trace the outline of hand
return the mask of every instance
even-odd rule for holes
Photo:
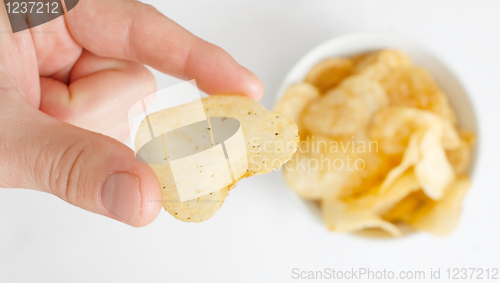
[[[4,4],[0,3],[0,187],[27,188],[51,193],[78,207],[119,220],[133,226],[143,226],[152,222],[160,211],[162,195],[158,180],[149,166],[136,160],[133,151],[109,135],[120,138],[126,130],[128,109],[141,98],[155,92],[155,79],[142,63],[181,79],[196,79],[198,86],[207,93],[241,93],[259,100],[263,93],[263,83],[221,49],[194,36],[150,6],[131,0],[82,0],[74,9],[64,16],[31,30],[12,34]]]

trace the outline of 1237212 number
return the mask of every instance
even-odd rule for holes
[[[41,14],[60,14],[60,9],[58,2],[46,2],[48,3],[40,2],[9,2],[5,4],[8,14],[34,14],[32,13]]]

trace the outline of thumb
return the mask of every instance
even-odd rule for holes
[[[119,220],[133,226],[143,226],[152,222],[160,212],[162,196],[160,186],[156,177],[148,165],[137,161],[133,151],[123,144],[109,137],[72,126],[51,117],[27,105],[23,104],[18,107],[2,108],[0,119],[7,128],[0,132],[0,156],[5,157],[0,159],[0,186],[7,187],[34,189],[51,193],[72,204],[89,211]]]

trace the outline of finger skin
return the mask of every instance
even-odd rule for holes
[[[14,107],[0,106],[0,120],[9,125],[8,131],[0,131],[0,139],[2,143],[0,154],[0,187],[17,187],[44,191],[51,193],[72,204],[92,212],[120,220],[105,209],[101,200],[101,191],[106,181],[114,172],[125,172],[138,178],[141,197],[140,217],[135,223],[126,223],[135,226],[143,226],[152,222],[157,216],[160,210],[162,197],[160,186],[156,177],[148,165],[136,160],[134,152],[123,144],[109,137],[96,133],[77,128],[46,115],[26,104],[18,104],[15,111],[24,115],[11,115]]]
[[[80,58],[76,63],[71,73],[69,86],[57,80],[49,78],[41,78],[41,97],[40,110],[60,120],[82,128],[109,135],[121,141],[128,139],[128,112],[132,105],[144,97],[156,92],[156,80],[149,70],[142,65],[134,62],[100,57],[84,50]]]
[[[262,97],[264,90],[262,82],[240,65],[227,53],[220,48],[197,37],[160,13],[153,7],[136,1],[122,0],[82,0],[79,5],[65,16],[68,28],[75,41],[93,53],[101,56],[131,60],[143,63],[163,72],[182,79],[195,79],[199,87],[208,94],[227,93],[244,94],[258,100]]]
[[[39,77],[35,52],[30,32],[26,30],[12,35],[10,25],[3,1],[0,0],[0,105],[6,99],[13,99],[13,95],[19,97],[37,109],[40,102],[40,94],[38,78]]]
[[[60,82],[68,83],[70,71],[82,53],[82,47],[75,42],[68,31],[64,17],[60,17],[41,25],[40,25],[30,29],[37,60],[39,75],[42,77],[49,77],[62,81]]]

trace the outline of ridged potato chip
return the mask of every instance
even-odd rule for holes
[[[341,81],[352,73],[354,69],[354,64],[352,60],[345,58],[330,58],[320,62],[312,68],[305,78],[305,82],[309,83],[315,86],[323,93],[334,87]]]
[[[248,161],[248,170],[241,178],[267,173],[277,169],[292,157],[296,150],[299,142],[298,129],[291,119],[277,112],[267,110],[262,105],[247,97],[236,95],[215,95],[201,100],[207,117],[224,117],[235,118],[240,122],[245,141]],[[160,181],[163,192],[163,207],[177,219],[187,222],[200,222],[211,218],[222,205],[230,189],[237,181],[230,185],[208,195],[189,201],[181,202],[174,183],[173,177],[167,167],[163,165],[150,165]],[[195,108],[196,100],[194,102],[150,114],[151,125],[155,133],[165,133],[177,128],[182,123],[183,115],[189,115]],[[140,126],[136,136],[135,145],[136,151],[144,145],[151,137],[146,119]]]

